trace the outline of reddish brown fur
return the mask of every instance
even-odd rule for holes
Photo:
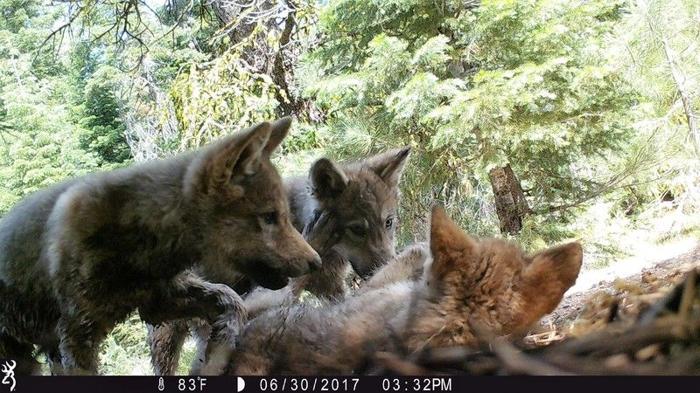
[[[430,245],[433,261],[424,261],[426,270],[421,281],[411,281],[410,277],[423,264],[417,256],[421,250],[410,249],[377,273],[377,280],[370,280],[374,287],[338,304],[315,308],[302,305],[270,311],[251,321],[245,328],[241,338],[242,345],[235,354],[233,374],[297,373],[301,374],[361,372],[365,361],[376,351],[416,351],[423,348],[458,344],[475,346],[477,325],[496,335],[506,335],[525,328],[555,307],[567,289],[574,283],[581,265],[582,253],[580,245],[573,243],[553,248],[527,258],[518,247],[502,240],[475,240],[464,233],[447,217],[442,209],[433,210]],[[398,268],[393,264],[405,264]]]
[[[430,278],[427,283],[428,287],[443,294],[438,302],[424,299],[418,303],[415,321],[407,334],[409,347],[417,347],[429,342],[433,346],[456,345],[471,345],[475,343],[474,329],[470,325],[470,321],[479,323],[496,335],[509,334],[526,328],[556,307],[565,291],[574,283],[580,269],[582,254],[581,246],[576,242],[546,250],[531,257],[526,257],[516,245],[497,239],[492,239],[477,241],[466,234],[439,209],[433,211],[431,238],[431,252],[433,256]]]

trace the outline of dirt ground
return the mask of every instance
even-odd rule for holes
[[[578,285],[570,290],[556,310],[541,321],[539,328],[535,330],[532,338],[556,341],[566,336],[578,336],[583,335],[607,323],[610,318],[633,319],[644,309],[662,297],[676,284],[681,281],[687,272],[700,266],[700,242],[691,250],[667,259],[651,263],[647,262],[639,265],[645,266],[635,273],[614,277],[614,266],[612,274],[606,273],[607,278],[595,283],[587,283],[586,287]],[[585,275],[595,273],[583,272],[578,281],[591,279]],[[611,310],[615,312],[616,316],[610,316]],[[629,272],[628,266],[625,271]]]

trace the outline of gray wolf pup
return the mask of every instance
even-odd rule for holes
[[[325,158],[317,160],[310,169],[308,176],[290,178],[285,183],[294,225],[322,257],[322,269],[294,279],[286,288],[276,291],[259,287],[243,298],[250,317],[254,316],[271,307],[294,303],[304,289],[319,297],[336,301],[342,299],[348,291],[346,280],[351,268],[364,278],[395,256],[395,235],[398,223],[398,208],[400,200],[399,181],[411,149],[406,147],[392,150],[355,162],[338,165]],[[199,374],[206,356],[205,350],[210,328],[201,321],[186,321],[182,320],[163,324],[157,327],[149,327],[149,338],[153,368],[156,375],[172,375],[176,371],[182,346],[186,337],[191,333],[196,338],[197,352],[190,370],[190,374]],[[246,282],[240,274],[197,268],[198,272],[207,280],[229,285],[239,293],[247,292]]]
[[[238,295],[229,287],[205,281],[187,270],[197,263],[211,270],[240,272],[262,286],[280,288],[286,285],[288,277],[301,275],[320,267],[320,258],[293,227],[281,179],[268,158],[286,135],[291,120],[284,119],[272,124],[266,122],[224,138],[202,149],[170,158],[70,180],[39,192],[21,202],[0,221],[0,357],[17,359],[17,372],[34,373],[36,364],[32,356],[33,344],[48,355],[54,372],[79,373],[97,373],[97,349],[110,330],[136,308],[144,321],[153,324],[175,319],[197,317],[209,322],[213,330],[207,350],[212,356],[211,371],[215,372],[227,359],[246,314]]]

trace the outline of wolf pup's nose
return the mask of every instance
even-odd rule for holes
[[[309,271],[312,272],[319,270],[321,268],[322,264],[321,258],[318,256],[314,256],[309,262]]]

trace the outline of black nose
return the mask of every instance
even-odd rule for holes
[[[308,264],[309,266],[309,272],[313,272],[321,269],[322,263],[320,257],[316,256],[310,260]]]

